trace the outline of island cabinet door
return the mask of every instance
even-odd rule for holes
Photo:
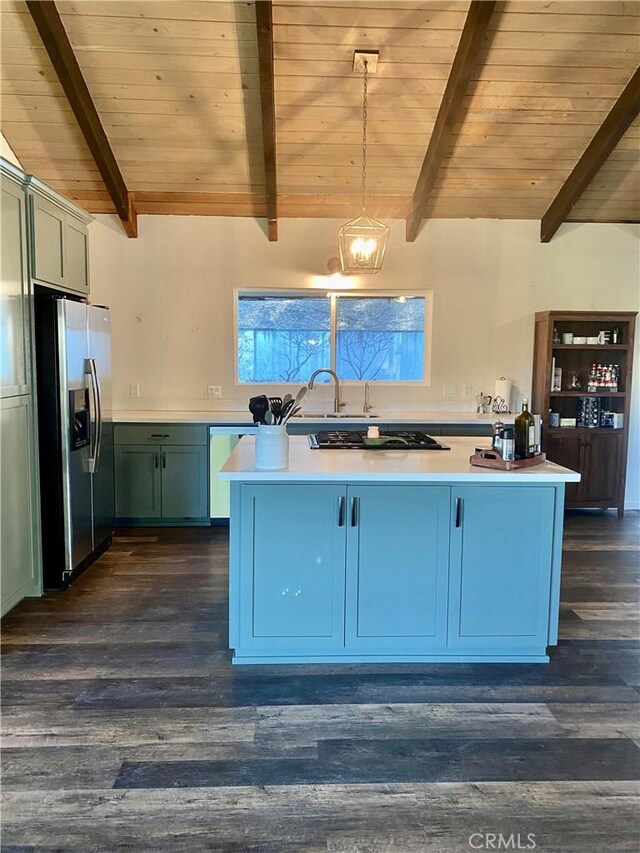
[[[239,630],[241,649],[291,655],[307,655],[330,650],[341,650],[344,646],[344,612],[346,513],[346,487],[329,485],[243,485],[241,499],[242,531],[240,535],[239,584],[240,599]]]
[[[350,486],[348,490],[346,645],[350,649],[411,654],[446,646],[447,596],[449,545],[450,488],[446,486],[410,485],[382,485],[378,486]]]
[[[451,553],[449,600],[449,647],[459,651],[478,652],[511,649],[515,655],[530,653],[543,654],[547,643],[554,526],[555,488],[525,485],[519,486],[494,485],[470,487],[457,487],[452,490]]]

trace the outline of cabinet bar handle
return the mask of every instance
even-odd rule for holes
[[[345,523],[345,496],[340,496],[338,503],[338,526],[343,527]]]
[[[157,450],[155,453],[154,451],[154,466],[157,470],[159,467],[159,454]]]
[[[150,437],[157,438],[165,438],[170,437],[170,434],[150,434]]]
[[[455,527],[459,529],[462,525],[462,516],[463,502],[461,498],[456,498],[455,516]]]
[[[166,452],[163,451],[162,454],[162,467],[166,469]]]
[[[358,523],[359,507],[359,497],[352,497],[351,514],[351,526],[356,527]]]

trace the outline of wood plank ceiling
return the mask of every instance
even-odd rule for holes
[[[58,0],[56,5],[100,119],[138,213],[263,216],[267,214],[260,71],[255,3],[169,0]],[[407,217],[470,5],[467,0],[322,0],[274,0],[272,7],[275,87],[277,206],[279,217],[320,216],[352,217],[359,209],[362,80],[351,71],[354,48],[380,50],[378,71],[370,80],[368,174],[369,214],[382,217]],[[497,4],[473,66],[460,113],[431,190],[425,217],[542,219],[638,67],[640,51],[640,2],[516,0]],[[1,130],[26,170],[35,174],[92,212],[114,212],[114,207],[24,1],[2,0],[1,64],[2,92]],[[640,221],[640,119],[635,119],[567,216],[566,221]]]

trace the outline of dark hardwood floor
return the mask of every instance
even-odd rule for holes
[[[343,853],[438,853],[492,849],[531,849],[549,853],[600,853],[638,850],[638,781],[640,777],[639,666],[640,514],[575,513],[566,518],[560,643],[548,665],[383,665],[231,667],[227,644],[227,533],[220,528],[120,530],[112,548],[66,592],[23,602],[3,621],[2,688],[3,730],[3,851],[262,851]]]

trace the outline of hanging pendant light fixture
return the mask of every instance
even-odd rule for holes
[[[363,73],[362,144],[362,184],[361,188],[362,212],[360,216],[344,224],[339,231],[338,240],[340,259],[343,274],[375,274],[381,269],[387,245],[390,229],[386,224],[366,216],[366,171],[367,147],[368,74],[376,69],[378,52],[356,52],[354,56],[354,71],[362,67]]]

